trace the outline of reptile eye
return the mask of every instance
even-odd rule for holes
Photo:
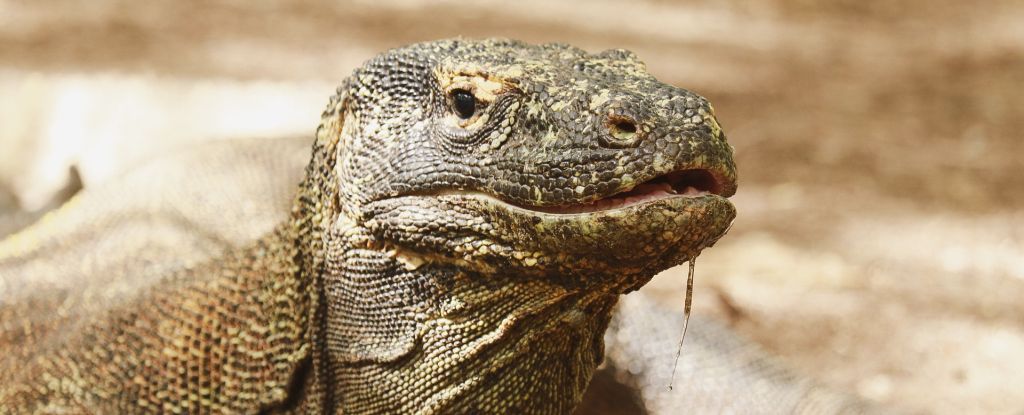
[[[476,110],[476,99],[469,91],[462,89],[456,89],[450,92],[451,98],[451,106],[453,111],[462,119],[468,119],[472,117]]]

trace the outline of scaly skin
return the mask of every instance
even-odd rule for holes
[[[0,405],[9,412],[85,412],[567,413],[576,407],[603,353],[603,335],[618,296],[642,286],[657,272],[692,258],[724,234],[736,212],[724,198],[736,190],[731,152],[707,102],[698,95],[654,80],[631,53],[616,50],[594,55],[563,45],[532,46],[505,40],[470,41],[456,40],[420,44],[390,51],[367,63],[344,82],[324,113],[290,221],[249,247],[227,252],[219,259],[142,276],[131,270],[117,290],[89,287],[56,300],[29,289],[32,276],[0,274],[13,289],[0,305],[4,322],[0,346],[22,366],[0,376]],[[670,184],[682,192],[687,185],[707,191],[684,196],[659,192]],[[468,117],[456,102],[468,93],[474,103]],[[38,318],[54,304],[62,306],[53,318]],[[608,202],[632,190],[630,204]]]

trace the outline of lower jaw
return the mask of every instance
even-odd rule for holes
[[[673,191],[658,190],[634,194],[628,194],[601,199],[587,204],[576,204],[557,206],[527,206],[517,206],[523,209],[550,214],[579,214],[607,212],[624,209],[658,201],[675,198],[695,198],[708,195],[709,193],[690,188],[684,193],[677,193]]]

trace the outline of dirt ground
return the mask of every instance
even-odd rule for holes
[[[593,51],[624,47],[637,53],[657,77],[709,97],[735,150],[742,180],[735,202],[740,216],[729,235],[698,259],[695,303],[699,312],[718,314],[797,368],[836,387],[907,409],[932,413],[1019,413],[1024,410],[1024,85],[1024,3],[995,0],[979,4],[949,0],[867,1],[850,0],[672,1],[468,2],[414,0],[259,2],[233,0],[157,2],[102,0],[88,2],[0,0],[0,209],[43,207],[66,183],[69,165],[76,165],[86,186],[116,174],[144,154],[197,139],[311,132],[332,85],[363,60],[388,47],[434,38],[504,36],[535,42],[564,41]],[[672,269],[645,288],[681,310],[683,269]]]

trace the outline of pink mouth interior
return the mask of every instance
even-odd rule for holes
[[[587,204],[582,204],[547,207],[538,207],[533,209],[551,213],[565,214],[594,212],[598,211],[611,210],[675,196],[697,197],[709,194],[720,194],[722,187],[718,181],[708,170],[700,169],[692,169],[679,171],[660,176],[638,185],[632,189],[600,199]]]

